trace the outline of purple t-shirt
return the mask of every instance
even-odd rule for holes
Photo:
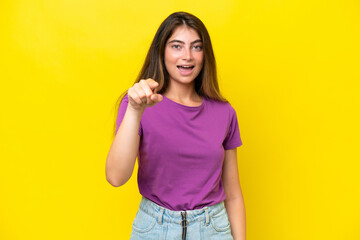
[[[224,150],[235,148],[242,145],[236,112],[230,103],[225,103],[205,98],[200,106],[187,106],[173,101],[163,95],[163,100],[154,106],[145,108],[141,120],[138,133],[140,138],[138,165],[138,185],[140,194],[161,206],[174,211],[199,209],[207,206],[214,205],[226,199],[221,178],[224,158]],[[128,102],[128,96],[126,93],[119,108],[116,132],[119,127],[126,111]]]

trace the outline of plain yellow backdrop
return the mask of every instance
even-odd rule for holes
[[[119,188],[112,187],[105,179],[105,161],[112,139],[116,100],[123,91],[131,87],[139,71],[156,30],[162,21],[174,11],[187,11],[196,15],[205,23],[211,36],[217,62],[221,91],[236,110],[243,144],[238,150],[239,175],[246,206],[248,240],[340,240],[360,240],[359,118],[360,42],[360,2],[355,0],[319,1],[308,0],[200,1],[138,1],[84,0],[32,1],[6,0],[0,2],[0,105],[0,239],[7,240],[29,239],[129,239],[132,225],[141,197],[137,187],[137,165],[130,181]]]

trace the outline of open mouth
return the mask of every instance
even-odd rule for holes
[[[180,70],[189,71],[187,70],[192,70],[194,67],[194,65],[179,65],[176,67]]]
[[[187,76],[191,75],[193,70],[195,66],[193,65],[177,65],[177,69],[178,68],[181,75],[183,76]]]

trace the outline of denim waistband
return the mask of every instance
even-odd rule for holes
[[[186,219],[189,225],[194,222],[203,221],[207,224],[209,223],[209,218],[223,210],[225,208],[224,201],[221,202],[214,205],[204,207],[200,209],[191,210],[175,211],[165,208],[142,196],[140,204],[140,209],[157,219],[158,223],[162,224],[163,221],[171,223],[177,223],[181,224],[182,218],[181,212],[186,212]]]

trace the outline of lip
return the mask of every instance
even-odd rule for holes
[[[186,64],[182,65],[178,65],[176,66],[179,72],[182,76],[186,76],[191,75],[195,67],[194,65],[189,65]],[[192,68],[186,69],[179,67],[182,66],[193,66]]]

